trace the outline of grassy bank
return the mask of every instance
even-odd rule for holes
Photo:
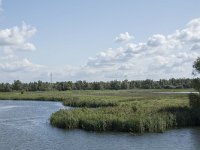
[[[23,94],[15,92],[9,93],[0,93],[0,99],[7,99],[30,100],[43,100],[62,101],[64,105],[77,107],[81,108],[70,110],[61,110],[52,114],[50,121],[52,125],[61,128],[69,129],[78,128],[86,130],[95,131],[118,131],[138,133],[149,132],[162,132],[166,130],[166,129],[179,127],[195,125],[194,119],[189,105],[188,94],[170,94],[152,93],[155,92],[159,92],[160,90],[121,90],[115,91],[105,90],[107,91],[70,91],[60,92],[56,91],[46,92],[26,92]],[[170,91],[168,90],[161,90],[163,92],[164,91]],[[194,91],[190,89],[189,91]],[[174,90],[177,92],[178,90]]]

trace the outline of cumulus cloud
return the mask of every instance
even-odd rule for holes
[[[125,42],[129,41],[135,37],[128,32],[126,32],[124,33],[118,34],[120,35],[115,38],[115,42]]]
[[[36,79],[35,81],[40,80],[39,76],[40,76],[41,73],[47,72],[46,68],[47,67],[42,65],[36,64],[30,61],[29,59],[25,58],[19,58],[18,56],[12,54],[8,55],[2,56],[0,58],[0,74],[1,82],[10,82],[18,79],[22,81],[28,81],[26,82],[33,81]]]
[[[154,35],[148,39],[147,45],[152,47],[156,47],[162,45],[164,45],[166,41],[166,37],[165,36],[160,34],[155,34],[157,35]]]
[[[86,66],[92,70],[92,69],[97,72],[99,71],[106,75],[112,72],[113,75],[117,73],[122,72],[126,74],[131,78],[135,77],[138,78],[142,77],[145,78],[167,78],[179,76],[182,77],[187,77],[191,76],[192,68],[192,64],[195,59],[200,55],[200,17],[192,20],[182,29],[177,30],[173,33],[168,35],[159,34],[155,34],[149,37],[146,42],[134,43],[121,43],[124,45],[117,49],[109,49],[105,51],[101,52],[94,57],[90,58]],[[125,34],[120,34],[115,40],[121,42],[130,40],[130,35],[127,31]],[[124,75],[121,75],[123,80]],[[115,78],[115,76],[112,77]]]
[[[33,64],[31,61],[26,58],[22,59],[22,60],[18,58],[19,57],[12,55],[8,55],[10,56],[2,57],[0,58],[1,62],[0,63],[0,72],[29,72],[36,71],[44,66],[41,65]]]
[[[35,46],[31,43],[30,44],[29,40],[36,32],[36,28],[26,24],[23,22],[21,27],[16,26],[14,27],[0,30],[0,47],[7,49],[14,50],[23,50],[30,51],[35,50]]]
[[[34,73],[37,74],[43,70],[45,66],[33,63],[28,59],[26,58],[22,58],[15,53],[15,50],[30,51],[32,51],[36,49],[34,44],[30,43],[30,39],[36,32],[36,28],[29,25],[23,22],[21,26],[16,26],[11,28],[3,29],[0,30],[0,50],[1,54],[0,59],[0,75],[1,81],[7,81],[6,77],[10,80],[20,79],[24,80],[26,78],[30,79],[33,75]]]
[[[198,19],[194,19],[190,21],[187,25],[185,29],[181,30],[177,30],[175,34],[174,33],[175,38],[176,38],[183,41],[183,42],[190,43],[188,42],[193,43],[200,42],[200,18],[196,18]]]

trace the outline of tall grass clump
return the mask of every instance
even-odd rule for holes
[[[92,108],[99,107],[104,107],[113,106],[117,106],[117,103],[111,100],[107,100],[102,98],[96,97],[68,97],[63,100],[63,105],[67,106],[78,107],[94,107]]]
[[[182,126],[187,124],[188,123],[185,124],[181,123],[183,115],[180,117],[176,111],[176,113],[168,112],[156,112],[153,114],[149,114],[148,112],[145,114],[130,112],[125,112],[126,110],[118,112],[117,113],[118,110],[116,106],[114,114],[112,109],[110,112],[109,108],[103,109],[105,110],[99,109],[92,109],[84,108],[86,109],[65,110],[61,110],[52,115],[50,120],[52,125],[59,127],[67,129],[76,128],[78,128],[91,131],[110,131],[131,132],[135,133],[154,132],[163,132],[168,129],[171,128]],[[186,121],[188,121],[187,118]],[[56,118],[58,117],[59,119]],[[62,120],[61,122],[59,121]],[[65,125],[64,127],[62,126]]]

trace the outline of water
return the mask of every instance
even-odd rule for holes
[[[50,125],[48,119],[51,113],[62,108],[64,108],[61,103],[53,102],[46,102],[24,101],[0,101],[0,150],[59,150],[63,149],[70,150],[170,150],[200,150],[200,128],[192,128],[172,130],[168,131],[164,133],[153,133],[141,135],[135,135],[124,133],[106,133],[88,132],[80,130],[64,130],[55,128]]]

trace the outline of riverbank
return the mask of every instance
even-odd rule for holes
[[[0,99],[32,100],[41,100],[62,101],[65,106],[81,107],[79,109],[67,110],[61,110],[57,112],[53,113],[50,119],[50,123],[54,126],[61,128],[70,129],[77,128],[92,131],[117,131],[138,133],[149,132],[163,132],[170,128],[174,128],[186,126],[191,126],[195,125],[189,105],[188,94],[172,94],[154,93],[162,91],[167,92],[173,92],[170,90],[123,90],[113,91],[109,90],[107,91],[70,91],[60,92],[56,91],[44,92],[28,92],[23,94],[15,92],[7,93],[0,93]],[[183,90],[187,92],[190,91],[194,91],[190,89],[191,90]],[[179,90],[172,90],[177,92],[181,90]]]

